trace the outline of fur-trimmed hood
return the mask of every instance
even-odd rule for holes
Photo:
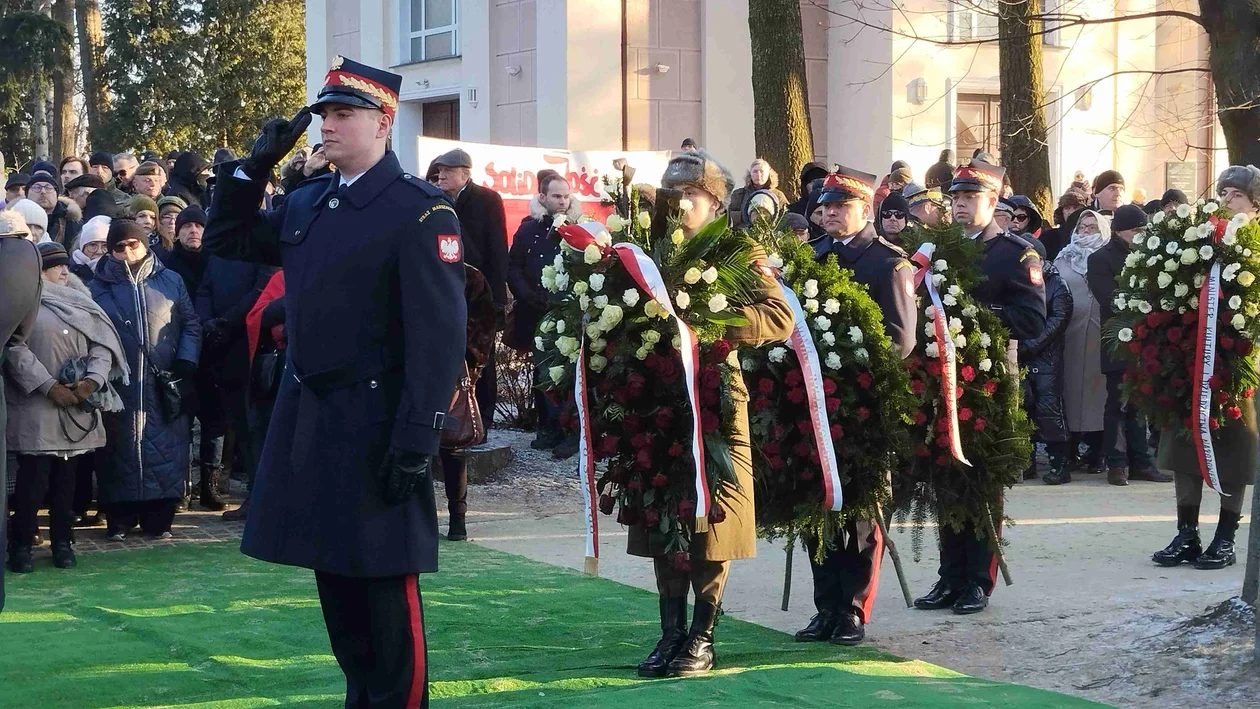
[[[777,190],[779,186],[779,176],[776,170],[767,163],[769,175],[764,185],[755,185],[752,179],[750,170],[745,173],[744,187],[750,190],[763,189]]]
[[[529,203],[529,217],[533,220],[541,222],[547,215],[546,210],[541,203],[541,196],[536,194],[531,199]],[[582,214],[582,210],[580,202],[575,198],[571,198],[568,209],[565,214],[567,221],[573,223],[577,222],[580,218]]]

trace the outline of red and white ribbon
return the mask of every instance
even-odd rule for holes
[[[628,243],[614,244],[612,248],[620,258],[621,262],[638,286],[658,303],[675,321],[678,327],[685,382],[692,413],[692,453],[695,471],[696,510],[695,515],[697,520],[706,519],[711,501],[705,470],[701,417],[701,409],[699,403],[699,352],[698,341],[689,326],[677,315],[664,280],[655,262],[636,245]]]
[[[824,507],[832,511],[841,511],[843,504],[843,495],[825,401],[822,371],[817,351],[803,310],[794,292],[783,285],[782,290],[785,299],[791,307],[794,317],[794,328],[789,340],[800,364],[804,380],[810,417],[824,474],[823,479],[825,494]]]
[[[931,276],[931,262],[936,246],[932,243],[928,242],[921,245],[910,260],[916,265],[915,281],[916,287],[921,283],[926,284],[929,297],[933,305],[933,325],[938,348],[938,358],[941,368],[941,393],[945,402],[948,424],[947,435],[952,456],[963,465],[971,465],[962,451],[958,414],[957,389],[957,370],[956,349],[948,325],[948,321],[944,307]]]
[[[1210,383],[1214,370],[1219,307],[1221,267],[1219,263],[1213,263],[1202,285],[1199,300],[1198,318],[1195,351],[1197,355],[1193,368],[1194,383],[1197,388],[1196,394],[1192,399],[1192,420],[1194,424],[1193,439],[1202,477],[1211,488],[1219,492],[1219,477],[1211,435],[1211,410],[1212,394]]]
[[[589,406],[585,370],[586,361],[585,338],[583,333],[579,353],[579,357],[575,371],[575,400],[580,430],[579,445],[579,474],[582,486],[584,510],[586,521],[586,547],[585,556],[589,559],[599,559],[597,486],[596,482],[592,427],[589,418]]]

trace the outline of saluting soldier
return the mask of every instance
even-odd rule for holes
[[[974,158],[970,164],[958,167],[949,189],[953,222],[960,225],[967,236],[982,241],[984,251],[981,270],[986,278],[976,288],[974,295],[979,302],[992,310],[1009,332],[1007,367],[1017,373],[1017,341],[1034,339],[1042,334],[1046,324],[1045,295],[1041,258],[1027,241],[1000,228],[994,219],[1005,169]],[[940,578],[928,594],[913,601],[916,608],[928,610],[951,608],[958,614],[978,613],[986,608],[996,580],[997,562],[987,532],[968,524],[956,531],[947,525],[940,525],[941,557]]]
[[[878,235],[870,221],[876,176],[839,166],[836,173],[828,175],[816,201],[823,207],[822,222],[828,234],[815,246],[819,260],[835,254],[839,267],[851,270],[855,281],[864,284],[881,310],[883,324],[895,350],[904,358],[915,349],[917,314],[913,269],[904,250]],[[814,584],[814,598],[817,612],[807,627],[795,634],[798,641],[826,641],[842,645],[858,645],[864,638],[878,587],[880,563],[884,553],[884,540],[875,520],[850,520],[834,540],[834,549],[825,550],[821,564],[816,558],[823,540],[806,536]]]
[[[397,107],[400,76],[337,57],[312,108],[303,108],[293,119],[268,122],[246,160],[221,164],[204,245],[218,256],[283,266],[286,279],[287,361],[257,475],[241,550],[255,559],[313,569],[331,645],[347,681],[346,707],[414,708],[428,706],[427,658],[417,573],[436,571],[438,530],[431,472],[443,423],[465,352],[465,273],[459,227],[452,205],[437,188],[403,170],[387,143]],[[323,149],[338,171],[304,181],[275,211],[258,211],[272,170],[304,134],[312,111],[322,116]]]

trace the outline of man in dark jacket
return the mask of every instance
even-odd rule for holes
[[[806,211],[809,200],[811,186],[815,181],[824,179],[828,174],[825,166],[817,162],[809,162],[804,165],[800,173],[798,199],[788,206],[788,211],[804,215],[808,218],[810,216]]]
[[[1018,342],[1018,355],[1021,366],[1028,368],[1028,375],[1025,379],[1025,407],[1035,426],[1035,439],[1047,444],[1050,468],[1042,478],[1046,485],[1064,484],[1071,481],[1068,465],[1070,450],[1069,435],[1063,398],[1064,336],[1073,311],[1072,297],[1066,282],[1052,263],[1043,264],[1046,304],[1046,325],[1040,336]],[[1036,478],[1035,452],[1025,479]]]
[[[1047,261],[1055,260],[1064,247],[1069,244],[1081,212],[1090,205],[1090,198],[1085,190],[1074,186],[1065,191],[1058,200],[1058,204],[1053,216],[1056,226],[1050,227],[1048,223],[1042,231],[1041,240],[1045,247]]]
[[[120,205],[125,204],[131,196],[120,189],[114,170],[114,158],[108,151],[96,151],[89,157],[89,174],[97,175],[105,185],[104,189],[112,195],[116,203]]]
[[[463,241],[465,262],[482,272],[490,287],[497,310],[500,314],[500,330],[506,299],[506,276],[508,256],[508,244],[502,199],[496,192],[471,181],[472,158],[464,150],[456,148],[438,157],[434,162],[438,169],[439,188],[453,201],[460,223]],[[491,357],[476,386],[476,396],[486,429],[491,427],[497,395],[495,362]]]
[[[954,151],[950,149],[941,150],[938,162],[929,167],[925,175],[925,186],[929,190],[946,186],[951,182],[955,168],[954,163]]]
[[[1107,382],[1107,399],[1104,416],[1103,449],[1107,457],[1109,483],[1120,486],[1126,485],[1130,479],[1169,483],[1174,479],[1154,466],[1148,443],[1145,419],[1134,406],[1124,405],[1120,388],[1126,366],[1123,360],[1111,358],[1105,342],[1101,350],[1102,370]],[[1134,205],[1122,205],[1116,211],[1112,220],[1112,238],[1101,248],[1089,256],[1086,276],[1091,292],[1099,305],[1100,319],[1104,323],[1114,315],[1114,292],[1126,258],[1132,249],[1132,240],[1146,226],[1147,218],[1142,209]],[[1121,426],[1124,430],[1126,450],[1119,450],[1118,443]]]
[[[0,213],[0,366],[2,366],[11,345],[24,343],[39,311],[41,287],[41,260],[38,250],[25,237],[28,232],[24,220],[15,212],[8,210]],[[8,513],[6,507],[7,500],[6,487],[6,444],[4,436],[0,436],[0,555],[7,549],[6,536]],[[7,409],[4,386],[0,386],[0,431],[7,425]],[[4,566],[0,564],[0,612],[5,601],[4,582]]]
[[[170,173],[168,181],[163,190],[163,194],[181,198],[189,205],[205,206],[206,202],[207,177],[204,173],[210,168],[210,163],[196,153],[189,151],[180,155]]]

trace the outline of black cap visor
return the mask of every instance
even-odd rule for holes
[[[348,90],[344,91],[336,91],[325,88],[320,93],[316,100],[310,107],[311,111],[322,117],[327,109],[322,107],[331,104],[337,104],[369,109],[382,110],[382,106],[380,102],[363,94]]]

